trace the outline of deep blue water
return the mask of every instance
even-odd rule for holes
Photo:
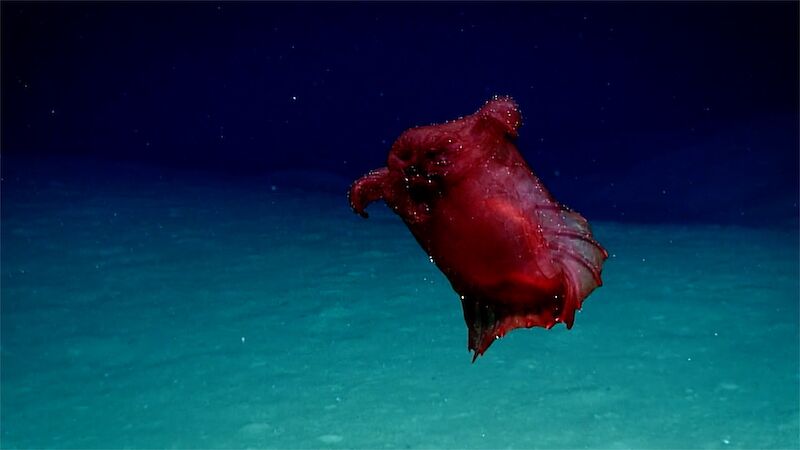
[[[798,3],[651,3],[391,4],[363,3],[34,4],[2,3],[2,152],[0,175],[0,447],[18,448],[800,448],[800,255],[798,229]],[[346,192],[353,179],[385,163],[391,142],[405,129],[468,115],[494,94],[512,95],[523,111],[518,148],[556,198],[584,215],[610,254],[603,271],[604,285],[588,298],[573,328],[514,330],[471,365],[459,299],[395,214],[381,204],[372,205],[366,222],[349,211]]]

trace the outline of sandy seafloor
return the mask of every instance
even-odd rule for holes
[[[32,168],[4,173],[2,216],[2,448],[670,448],[798,448],[798,230],[705,225],[642,225],[593,221],[594,234],[613,254],[604,269],[605,286],[589,297],[572,330],[515,330],[472,365],[458,298],[397,218],[382,205],[373,205],[367,222],[349,212],[344,196],[285,187],[254,178],[235,180],[122,166],[117,169]]]

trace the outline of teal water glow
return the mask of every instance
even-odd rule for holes
[[[209,180],[201,174],[170,174],[169,178],[134,167],[119,167],[99,179],[84,175],[52,177],[30,169],[29,176],[4,180],[2,234],[2,448],[432,448],[798,448],[798,237],[795,229],[593,223],[595,234],[611,254],[604,271],[605,286],[589,297],[572,330],[515,330],[471,365],[458,298],[397,218],[377,204],[366,222],[348,211],[344,195],[308,192],[256,180]]]

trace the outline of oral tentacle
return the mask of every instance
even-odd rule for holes
[[[389,170],[385,167],[371,171],[354,182],[351,187],[348,195],[351,208],[362,217],[367,218],[368,214],[365,210],[368,205],[375,201],[385,199],[385,187]]]

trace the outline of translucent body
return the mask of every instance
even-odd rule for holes
[[[601,284],[601,267],[608,254],[593,238],[585,218],[556,202],[522,158],[514,143],[521,118],[518,108],[511,98],[494,98],[473,115],[443,124],[411,129],[402,134],[392,146],[386,167],[373,171],[356,181],[350,189],[350,202],[354,210],[366,217],[365,208],[370,202],[382,199],[402,218],[420,244],[446,276],[461,299],[469,334],[468,347],[479,357],[494,341],[514,328],[540,326],[548,328],[561,321],[572,327],[575,312],[590,293]]]

